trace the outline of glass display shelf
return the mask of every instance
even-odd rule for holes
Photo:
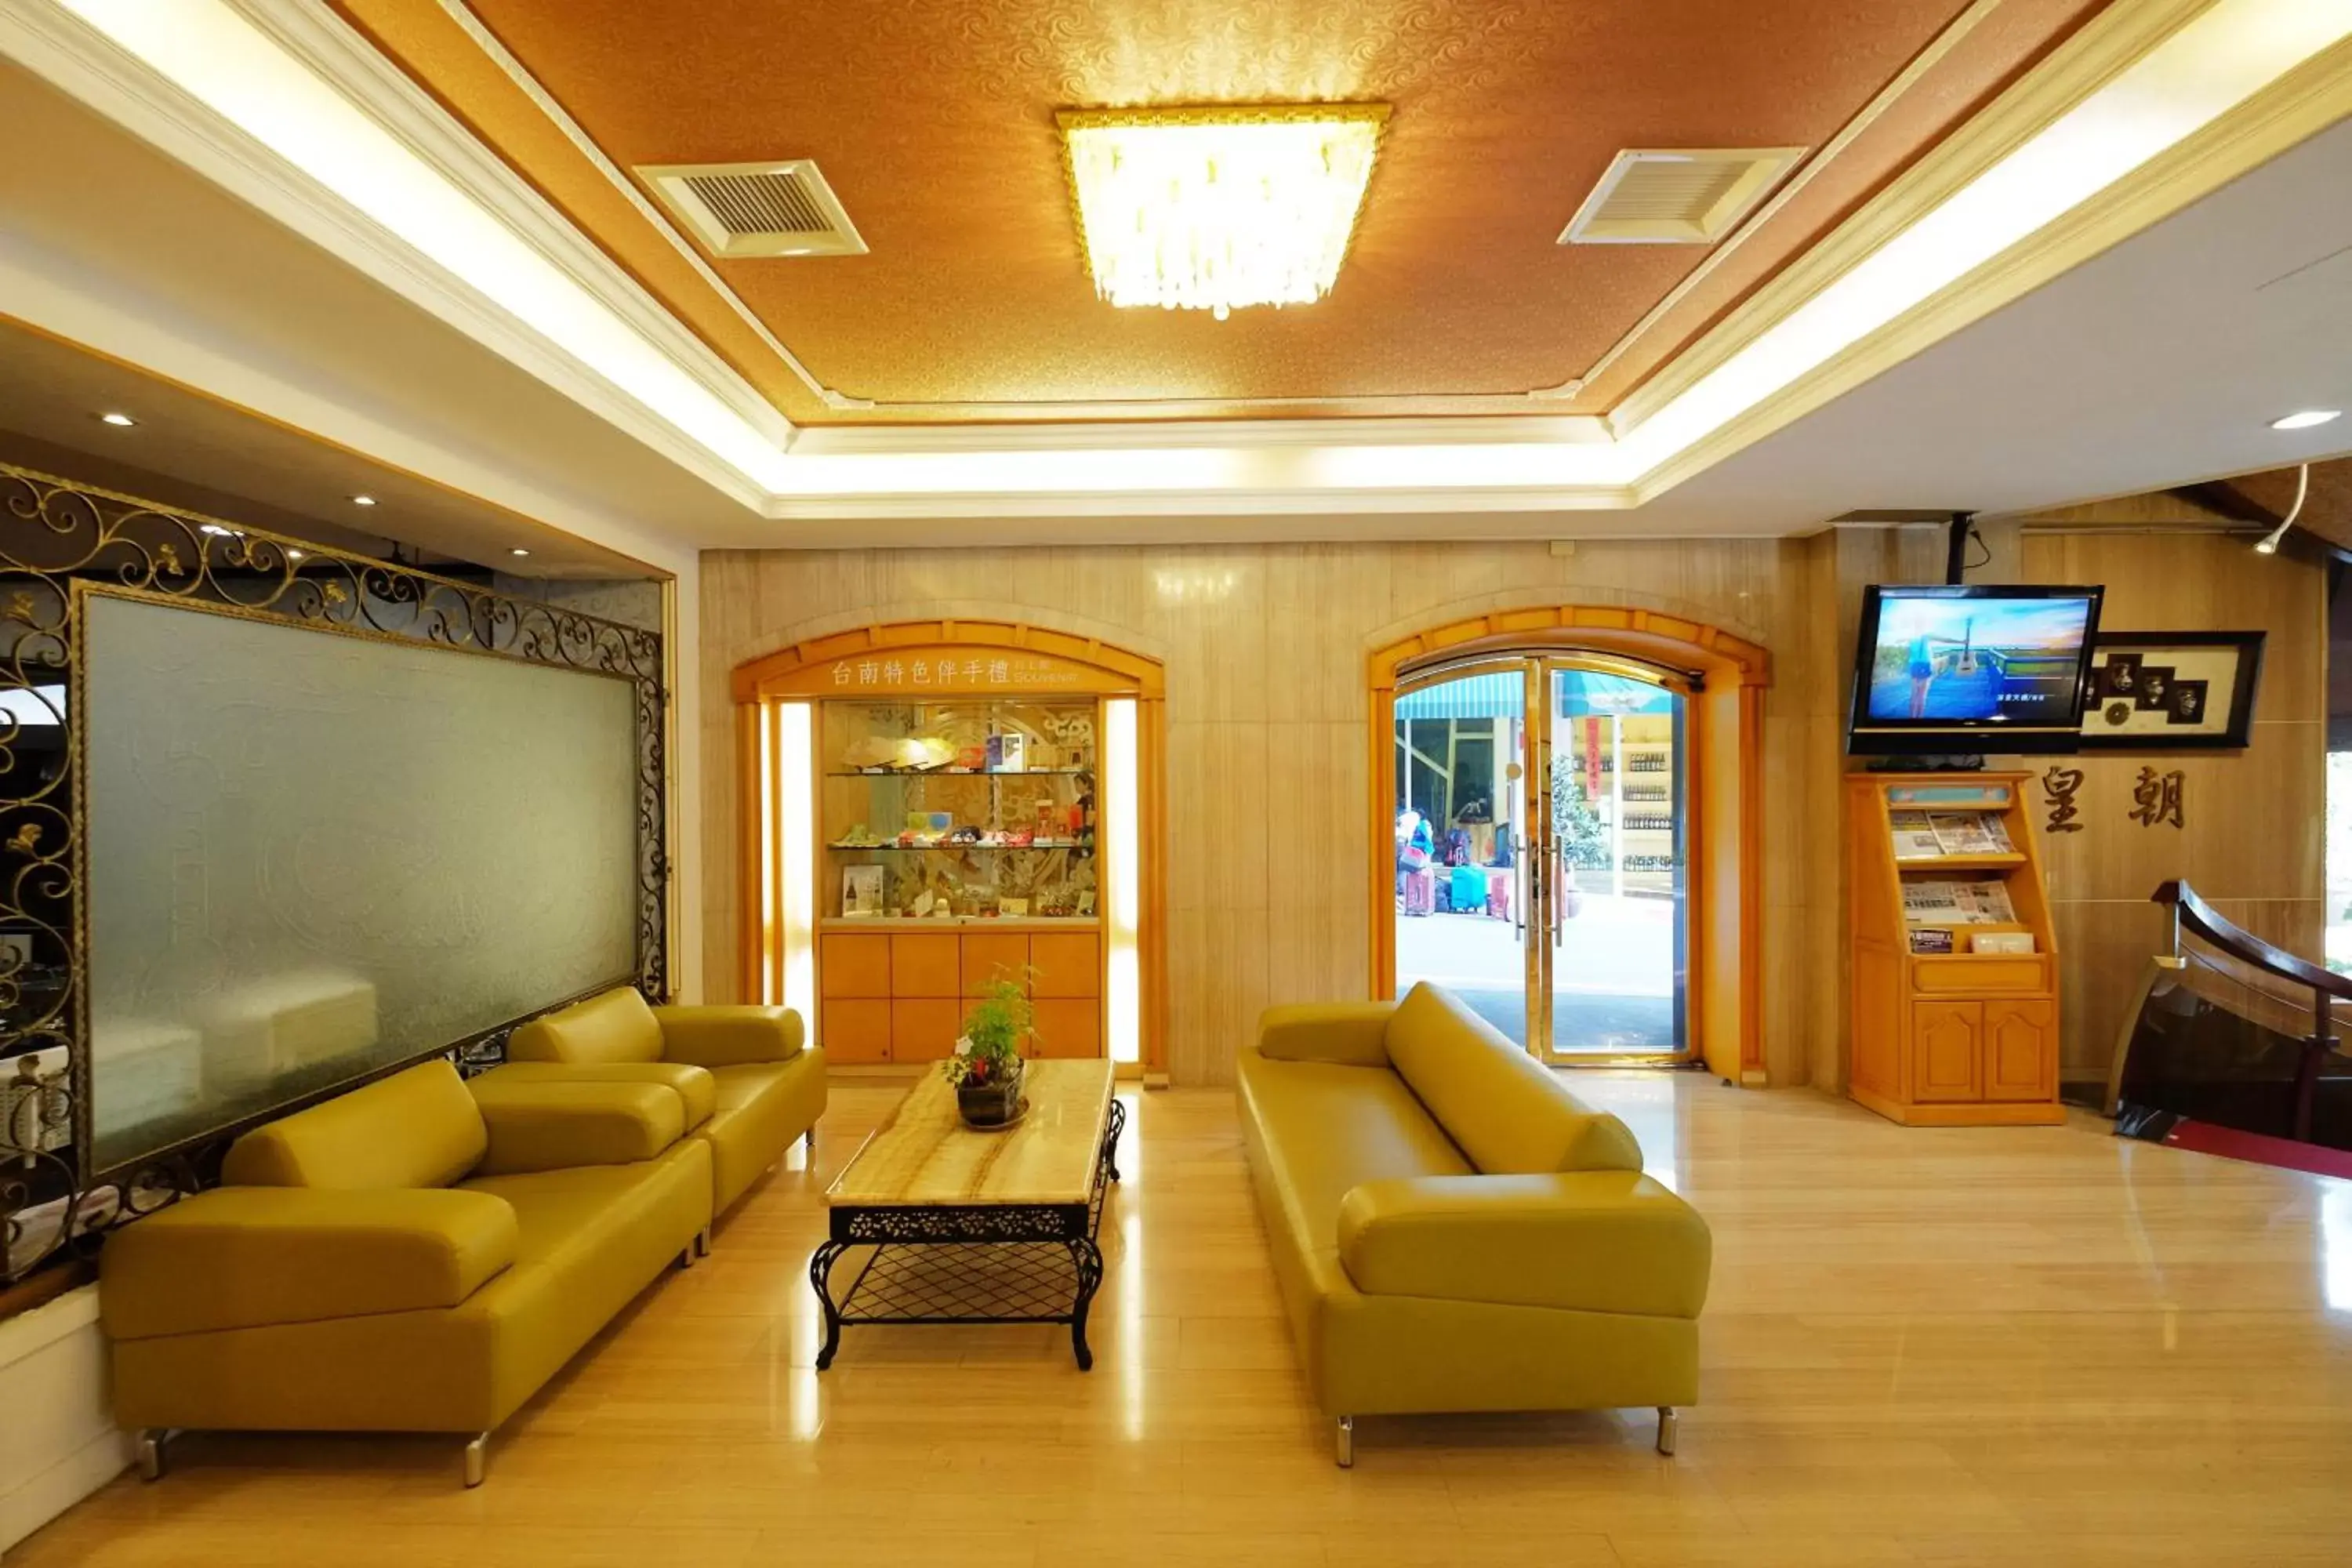
[[[1092,697],[1003,697],[897,700],[848,698],[824,703],[818,795],[824,854],[824,916],[867,926],[883,920],[984,924],[1013,918],[1091,921],[1099,890],[1099,863],[1095,852],[1098,705]]]
[[[987,770],[950,768],[930,769],[897,769],[877,768],[827,769],[824,775],[828,778],[887,779],[920,781],[976,778],[1004,779],[1091,776],[1097,771],[1091,766]]]
[[[829,850],[843,853],[859,852],[919,854],[1015,853],[1061,851],[1087,855],[1094,853],[1095,846],[1089,841],[1056,840],[1033,842],[1029,845],[970,843],[957,844],[908,845],[882,843],[831,842],[824,847]]]

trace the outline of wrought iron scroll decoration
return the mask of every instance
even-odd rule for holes
[[[94,1171],[87,1035],[87,912],[83,903],[79,582],[290,626],[520,660],[626,679],[633,685],[636,759],[635,985],[656,1002],[668,991],[666,692],[661,634],[379,560],[0,463],[0,1285],[94,1244],[100,1232],[213,1184],[228,1141],[247,1124],[224,1127],[120,1170]],[[468,1071],[492,1064],[512,1024],[422,1054],[448,1054]],[[58,746],[33,747],[27,721],[61,739]],[[63,1055],[67,1072],[28,1068]]]

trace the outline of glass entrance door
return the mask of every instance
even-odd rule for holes
[[[1526,759],[1531,752],[1527,716],[1540,701],[1530,694],[1533,668],[1522,658],[1451,670],[1399,692],[1395,712],[1396,956],[1399,994],[1422,980],[1444,986],[1516,1042],[1535,1044],[1533,997],[1540,955],[1528,928],[1527,859],[1530,843]]]
[[[1553,873],[1542,979],[1548,1026],[1541,1039],[1551,1060],[1589,1061],[1684,1056],[1686,1045],[1688,762],[1684,689],[1637,666],[1600,666],[1555,660],[1546,669],[1549,712],[1546,859]]]
[[[1685,980],[1688,941],[1686,685],[1672,674],[1606,658],[1532,654],[1434,669],[1400,689],[1395,709],[1396,982],[1400,993],[1423,979],[1446,986],[1507,1036],[1549,1062],[1600,1063],[1680,1058],[1687,1054]]]

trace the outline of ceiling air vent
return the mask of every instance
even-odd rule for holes
[[[635,170],[668,210],[714,255],[726,258],[864,254],[868,248],[812,160],[775,162],[693,165],[640,166]]]
[[[1560,244],[1712,244],[1732,229],[1782,179],[1807,150],[1801,147],[1764,149],[1633,150],[1620,153],[1559,237]]]

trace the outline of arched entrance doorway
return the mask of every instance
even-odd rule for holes
[[[1760,722],[1764,650],[1709,626],[1649,611],[1565,606],[1498,613],[1425,632],[1375,653],[1371,662],[1375,984],[1385,995],[1423,978],[1446,984],[1511,1037],[1550,1062],[1595,1064],[1698,1059],[1733,1081],[1762,1081],[1757,1001],[1760,890]]]

